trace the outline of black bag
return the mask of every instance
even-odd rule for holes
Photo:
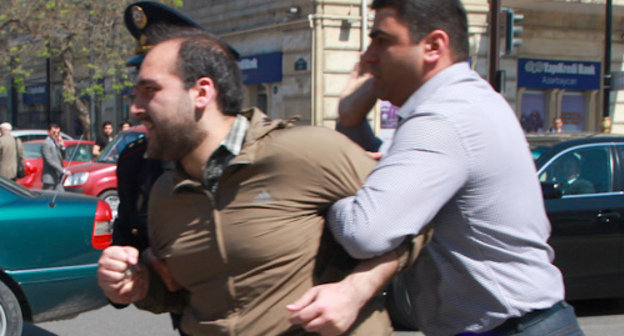
[[[25,171],[24,163],[23,158],[20,157],[19,152],[18,141],[16,138],[15,142],[16,146],[17,166],[17,170],[16,177],[18,178],[22,178],[26,176]]]

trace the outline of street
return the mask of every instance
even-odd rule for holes
[[[60,321],[42,323],[37,325],[25,324],[23,336],[109,336],[113,335],[156,336],[174,336],[178,334],[172,330],[169,315],[155,315],[140,311],[132,307],[120,310],[116,310],[109,305],[98,310],[82,314],[73,319]],[[579,316],[580,324],[587,336],[601,336],[620,335],[624,327],[624,300],[592,300],[586,301],[572,302]],[[422,336],[421,332],[405,331],[396,331],[395,336]]]

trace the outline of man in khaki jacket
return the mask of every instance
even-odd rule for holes
[[[357,266],[357,271],[348,275],[356,290],[364,286],[380,289],[385,283],[362,281],[365,271],[385,274],[388,279],[410,255],[410,242],[377,259],[357,264],[324,233],[324,212],[336,199],[355,193],[375,164],[358,146],[332,130],[313,127],[293,127],[286,121],[271,121],[258,110],[241,111],[242,90],[239,73],[232,50],[209,34],[197,29],[190,29],[169,40],[156,44],[147,54],[140,68],[131,113],[147,126],[149,142],[147,150],[148,157],[177,161],[177,170],[162,175],[152,189],[149,207],[148,225],[151,247],[156,258],[147,265],[140,262],[135,248],[115,246],[104,251],[98,272],[100,286],[112,302],[135,303],[140,307],[156,312],[172,311],[183,313],[181,329],[190,335],[297,335],[308,334],[301,327],[290,325],[287,307],[315,284],[342,279]],[[363,308],[349,334],[390,335],[392,331],[381,301],[368,299],[353,304]],[[337,334],[340,329],[314,330],[313,326],[306,329],[326,335]],[[142,10],[135,9],[138,19]]]
[[[7,122],[0,123],[0,175],[12,180],[15,180],[17,176],[17,167],[18,159],[23,165],[24,157],[22,142],[11,135],[12,125]]]

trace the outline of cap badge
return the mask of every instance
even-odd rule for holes
[[[144,12],[142,8],[136,5],[131,8],[132,19],[135,25],[138,29],[142,29],[146,27],[147,23],[147,17]]]

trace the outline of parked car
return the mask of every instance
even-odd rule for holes
[[[41,154],[41,147],[44,140],[31,140],[23,143],[25,162],[25,167],[26,177],[16,179],[18,183],[30,189],[41,189],[43,185],[41,181],[41,177],[43,165],[43,160]],[[86,140],[65,140],[66,151],[63,163],[63,167],[71,166],[93,160],[95,156],[91,153],[95,142]]]
[[[555,251],[555,263],[563,273],[566,289],[566,296],[568,300],[596,298],[624,297],[624,225],[624,137],[595,134],[574,134],[561,136],[551,135],[527,136],[535,159],[538,177],[542,185],[547,213],[552,225],[552,232],[549,242]]]
[[[89,196],[67,193],[56,193],[52,191],[33,191],[5,178],[0,177],[0,269],[0,335],[11,336],[21,336],[23,320],[34,323],[71,317],[83,312],[101,307],[107,302],[97,283],[96,275],[98,259],[102,249],[110,245],[112,234],[112,214],[110,208],[105,202]]]
[[[116,165],[119,155],[126,145],[131,142],[145,136],[146,130],[143,125],[131,127],[131,128],[119,134],[104,148],[99,156],[93,161],[69,167],[68,169],[73,174],[65,178],[63,185],[66,191],[76,192],[98,197],[106,201],[110,206],[112,210],[114,219],[116,219],[119,200],[117,189]]]
[[[41,140],[45,139],[48,135],[48,131],[44,129],[20,129],[11,131],[11,135],[19,139],[23,142],[33,140]],[[73,138],[65,133],[61,132],[60,134],[63,139],[68,140],[73,140]]]

